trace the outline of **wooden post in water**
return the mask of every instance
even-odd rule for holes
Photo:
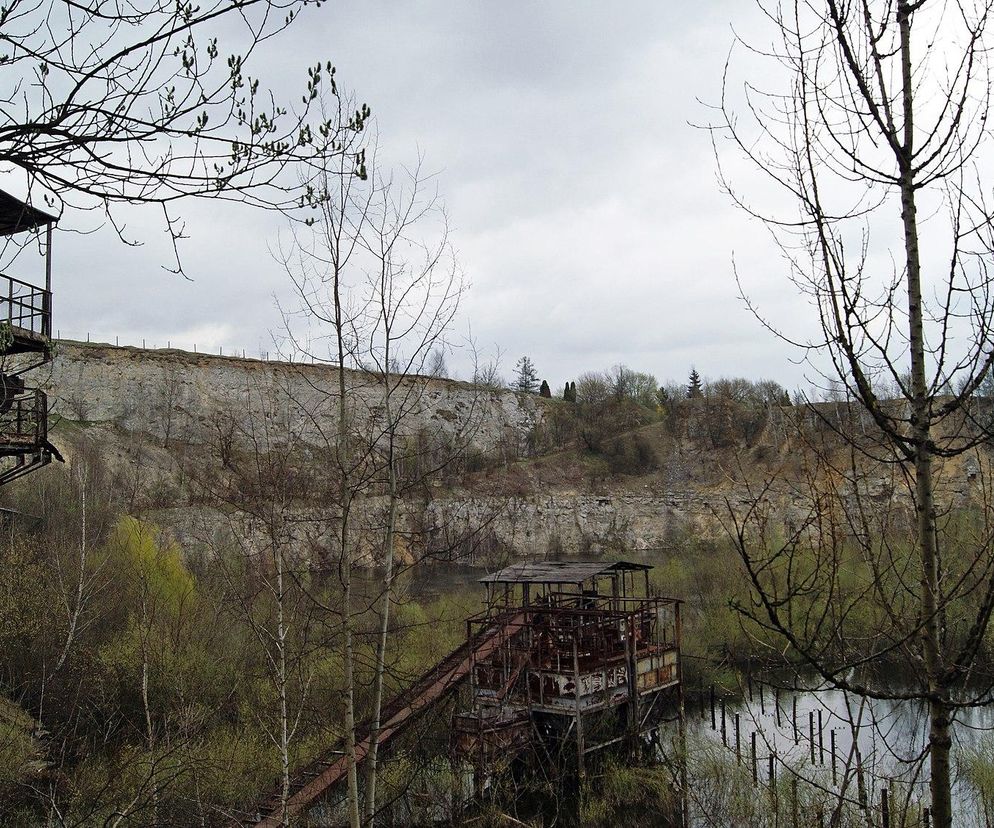
[[[721,733],[723,746],[727,747],[726,718],[726,708],[724,698],[721,702]]]
[[[890,817],[888,796],[888,792],[886,788],[881,788],[881,810],[882,828],[890,828]]]
[[[823,727],[823,712],[820,708],[818,711],[818,734],[819,756],[819,764],[824,765],[824,750]]]
[[[782,727],[781,720],[781,716],[780,693],[779,688],[775,688],[775,700],[776,720],[776,724],[778,729]]]
[[[772,809],[775,821],[778,825],[780,820],[778,794],[776,786],[776,773],[775,766],[777,754],[774,750],[769,757],[769,790]]]
[[[809,710],[809,732],[810,754],[810,761],[813,766],[815,763],[815,743],[814,720],[814,712]]]
[[[754,730],[751,735],[751,754],[752,774],[753,786],[755,787],[758,783],[758,771],[756,745],[756,733]]]
[[[832,776],[832,782],[833,786],[837,786],[837,772],[836,749],[836,730],[833,728],[830,733],[831,760]]]
[[[799,743],[799,733],[797,723],[797,699],[795,694],[792,698],[792,718],[794,741],[796,747]]]
[[[753,702],[753,689],[751,673],[747,677],[748,694],[750,703]]]
[[[715,698],[714,688],[713,684],[710,687],[710,703],[711,725],[711,729],[716,730]]]
[[[705,692],[702,686],[700,693],[699,699],[700,713],[700,718],[704,721],[705,715]]]
[[[742,743],[739,732],[739,715],[737,712],[735,715],[735,765],[742,765]]]

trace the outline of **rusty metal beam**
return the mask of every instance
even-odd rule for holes
[[[416,714],[448,694],[468,675],[475,660],[488,658],[509,638],[524,628],[527,621],[527,613],[520,612],[503,622],[480,641],[469,641],[451,655],[466,651],[458,663],[441,674],[390,717],[382,726],[377,737],[377,745],[381,746],[402,730]],[[345,777],[348,770],[348,758],[340,755],[321,773],[289,797],[284,814],[290,818],[299,814]],[[266,828],[276,828],[283,823],[284,808],[279,803],[258,821],[251,820],[241,823]],[[368,736],[355,746],[356,765],[362,763],[370,751],[371,741]]]

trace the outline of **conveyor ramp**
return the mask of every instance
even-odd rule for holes
[[[527,615],[524,611],[497,619],[447,656],[382,708],[380,729],[376,741],[378,751],[399,734],[421,713],[456,690],[469,673],[475,661],[485,659],[525,626]],[[287,817],[295,817],[348,777],[348,760],[344,753],[344,739],[331,750],[297,772],[291,780],[289,795],[285,808]],[[274,828],[282,824],[284,811],[278,789],[256,808],[252,815],[241,821],[240,825],[258,828]],[[370,722],[356,728],[356,763],[360,766],[370,751]]]

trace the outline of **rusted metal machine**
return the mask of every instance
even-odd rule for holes
[[[0,190],[0,233],[6,251],[10,246],[24,248],[36,241],[44,256],[44,286],[6,274],[0,274],[0,486],[48,464],[52,458],[63,459],[48,438],[48,400],[43,390],[26,386],[23,374],[46,363],[52,358],[52,235],[56,218]]]
[[[431,707],[468,689],[452,721],[452,758],[457,765],[471,764],[478,780],[534,748],[553,758],[568,751],[582,774],[588,754],[626,740],[633,748],[655,735],[664,720],[683,721],[680,663],[680,600],[649,595],[648,565],[625,562],[554,561],[517,564],[481,579],[487,590],[486,610],[467,620],[467,641],[384,706],[376,744],[383,749]],[[341,822],[323,802],[340,801],[349,766],[340,743],[294,775],[286,802],[276,790],[236,822],[243,826],[279,826],[286,819],[301,820],[303,824],[334,825]],[[356,727],[356,763],[362,763],[371,748],[369,725]]]
[[[625,562],[552,561],[516,564],[483,579],[488,595],[486,611],[468,621],[468,635],[509,613],[524,613],[527,621],[517,633],[483,658],[476,658],[469,674],[469,705],[453,722],[456,755],[469,761],[481,772],[539,740],[547,753],[562,752],[568,744],[575,748],[576,766],[582,774],[587,754],[626,740],[633,749],[644,739],[653,737],[667,714],[678,719],[682,706],[680,651],[680,600],[649,596],[648,565]]]

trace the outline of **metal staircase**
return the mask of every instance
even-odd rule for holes
[[[382,723],[376,738],[378,750],[396,737],[420,714],[455,691],[467,676],[477,660],[484,660],[525,627],[527,614],[519,612],[494,619],[493,623],[456,649],[383,707],[380,718]],[[349,764],[343,739],[318,759],[298,771],[291,781],[289,795],[284,809],[281,791],[277,790],[260,803],[255,810],[235,824],[260,828],[273,828],[282,824],[284,814],[291,818],[298,815],[347,778]],[[356,728],[355,764],[361,765],[371,749],[370,722]]]

